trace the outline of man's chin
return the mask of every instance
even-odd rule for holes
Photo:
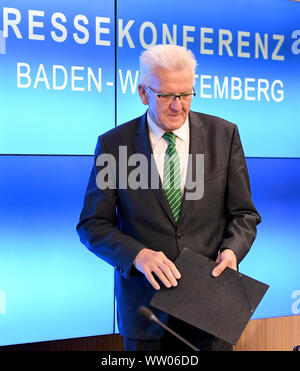
[[[181,120],[176,120],[176,119],[173,121],[168,120],[164,125],[164,130],[169,131],[173,131],[178,129],[183,125],[185,121],[184,122],[181,118]]]

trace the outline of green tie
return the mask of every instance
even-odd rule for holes
[[[175,146],[176,138],[176,134],[171,132],[167,132],[162,136],[167,140],[168,144],[167,149],[165,153],[164,163],[163,186],[167,198],[173,215],[176,222],[177,223],[180,214],[181,202],[181,186],[180,163],[179,156]]]

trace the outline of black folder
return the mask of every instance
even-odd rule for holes
[[[258,281],[232,269],[228,268],[218,277],[213,277],[211,273],[214,268],[218,263],[190,249],[184,248],[175,263],[181,275],[177,286],[170,288],[162,287],[154,296],[150,303],[154,307],[170,314],[198,328],[232,344],[236,344],[247,324],[269,287],[267,284]]]

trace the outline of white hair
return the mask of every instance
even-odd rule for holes
[[[195,71],[197,63],[194,55],[191,50],[189,50],[184,47],[176,45],[171,44],[161,45],[156,45],[146,50],[141,54],[140,59],[140,84],[147,86],[147,85],[151,84],[152,75],[156,68],[162,68],[171,71],[176,70],[180,70],[190,68],[195,76]]]

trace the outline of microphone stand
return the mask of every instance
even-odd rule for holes
[[[181,341],[189,347],[194,351],[201,351],[181,336],[166,325],[159,320],[150,309],[144,306],[141,306],[138,311],[139,311],[140,314],[150,321],[152,321],[156,323],[170,333]]]

